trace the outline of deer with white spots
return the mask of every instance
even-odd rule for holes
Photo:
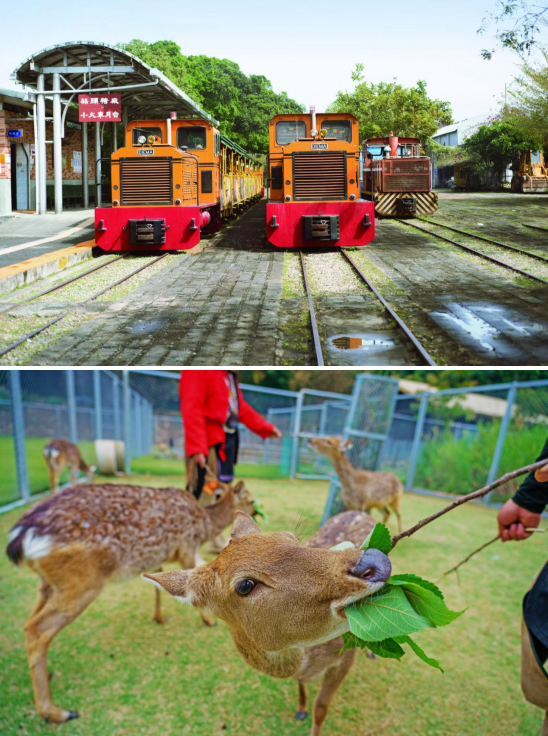
[[[345,453],[352,448],[352,439],[343,440],[339,435],[332,437],[316,437],[309,440],[309,446],[318,453],[328,458],[333,465],[341,483],[341,497],[347,509],[353,509],[368,511],[373,508],[379,508],[383,514],[382,522],[386,523],[391,511],[396,515],[398,523],[398,531],[401,532],[401,516],[400,507],[403,494],[403,486],[400,480],[394,473],[383,471],[360,470],[353,466]]]
[[[78,475],[79,470],[85,472],[89,482],[93,484],[94,476],[95,466],[88,466],[82,457],[78,447],[75,444],[63,439],[54,439],[45,446],[43,452],[44,458],[49,471],[49,477],[50,493],[57,493],[59,490],[59,480],[62,473],[65,468],[69,468],[70,474],[70,481],[73,486],[77,483]]]
[[[228,488],[219,501],[207,507],[202,506],[191,494],[176,488],[159,489],[121,484],[81,484],[49,497],[25,513],[11,530],[7,553],[12,563],[26,565],[40,577],[39,599],[24,628],[27,653],[37,711],[47,721],[61,723],[78,717],[77,711],[61,709],[52,703],[47,667],[48,648],[56,634],[80,615],[100,593],[107,582],[122,581],[147,570],[159,570],[163,563],[176,562],[186,569],[194,568],[199,547],[216,536],[232,522],[236,508],[255,514],[254,501],[243,485]],[[209,626],[216,622],[209,613],[201,610],[202,621]]]
[[[230,543],[214,561],[192,570],[142,575],[183,602],[205,610],[225,621],[238,651],[252,668],[276,678],[294,678],[298,681],[299,698],[296,719],[303,720],[307,715],[308,697],[306,683],[322,677],[319,693],[314,703],[311,736],[319,736],[332,699],[356,658],[356,649],[341,651],[343,634],[349,630],[344,607],[379,590],[390,577],[391,564],[387,556],[375,549],[363,551],[356,549],[331,550],[325,548],[354,535],[361,543],[374,526],[374,522],[365,512],[351,511],[333,518],[303,546],[293,534],[286,532],[263,534],[259,526],[245,513],[236,512]]]

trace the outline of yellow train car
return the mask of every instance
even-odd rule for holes
[[[201,234],[217,232],[221,227],[222,220],[235,215],[264,195],[262,163],[204,119],[134,120],[127,126],[125,145],[111,155],[112,206],[97,208],[95,212],[95,241],[100,248],[110,251],[133,250],[140,248],[164,250],[190,249],[199,242]]]

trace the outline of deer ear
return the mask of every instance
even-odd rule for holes
[[[182,603],[192,603],[194,599],[194,595],[191,590],[191,583],[194,572],[193,570],[180,570],[176,571],[172,571],[152,574],[142,573],[141,577],[147,581],[164,590],[173,596]]]
[[[353,446],[353,441],[352,439],[342,440],[342,437],[341,440],[339,444],[339,449],[342,451],[346,451],[350,450]]]
[[[243,481],[239,481],[234,488],[234,492],[237,496],[241,496],[245,497],[246,493],[245,483]]]
[[[232,529],[231,538],[234,539],[249,534],[262,533],[261,529],[249,515],[241,511],[236,511]]]

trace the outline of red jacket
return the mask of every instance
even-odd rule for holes
[[[223,428],[229,412],[229,394],[226,378],[227,370],[183,370],[180,377],[179,390],[182,417],[185,430],[185,449],[187,456],[202,453],[207,456],[210,447],[222,442],[221,454],[224,449],[225,434]],[[256,434],[265,439],[272,433],[274,425],[268,422],[245,401],[238,384],[239,408],[239,421]]]

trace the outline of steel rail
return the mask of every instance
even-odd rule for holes
[[[13,310],[23,305],[64,287],[88,275],[108,266],[129,255],[129,252],[122,255],[117,257],[116,257],[109,261],[101,264],[85,272],[78,276],[76,276],[48,289],[43,291],[36,295],[28,298],[16,303],[11,304],[0,310],[0,314]]]
[[[435,237],[490,261],[498,265],[511,270],[521,275],[544,284],[548,284],[548,281],[516,267],[511,265],[492,256],[490,256],[469,246],[464,245],[434,232],[426,230],[405,220],[398,220],[403,224],[414,228],[425,234],[431,235]]]
[[[300,256],[305,286],[307,294],[311,324],[316,355],[317,365],[320,366],[325,366],[323,355],[315,313],[311,292],[308,280],[307,272],[303,252],[300,250]]]
[[[92,301],[113,288],[119,285],[138,273],[161,260],[171,253],[167,252],[131,272],[95,294],[82,301],[77,303],[72,307],[60,315],[51,320],[44,325],[25,335],[15,342],[0,350],[0,357],[10,352],[18,346],[52,326],[71,313],[80,307]]]
[[[444,228],[460,234],[464,234],[465,236],[475,238],[496,246],[507,249],[538,260],[548,263],[548,258],[544,256],[526,251],[516,247],[488,238],[455,228],[440,222],[435,222],[423,217],[419,217],[418,220],[426,223]]]
[[[548,228],[543,227],[529,224],[527,223],[520,223],[524,226],[532,229],[541,231],[542,232],[548,232]]]
[[[433,366],[437,366],[437,364],[404,322],[397,314],[380,293],[355,262],[344,249],[341,249],[341,253],[348,261],[354,269],[375,295],[389,314],[396,322],[421,356],[426,361],[427,365]]]

